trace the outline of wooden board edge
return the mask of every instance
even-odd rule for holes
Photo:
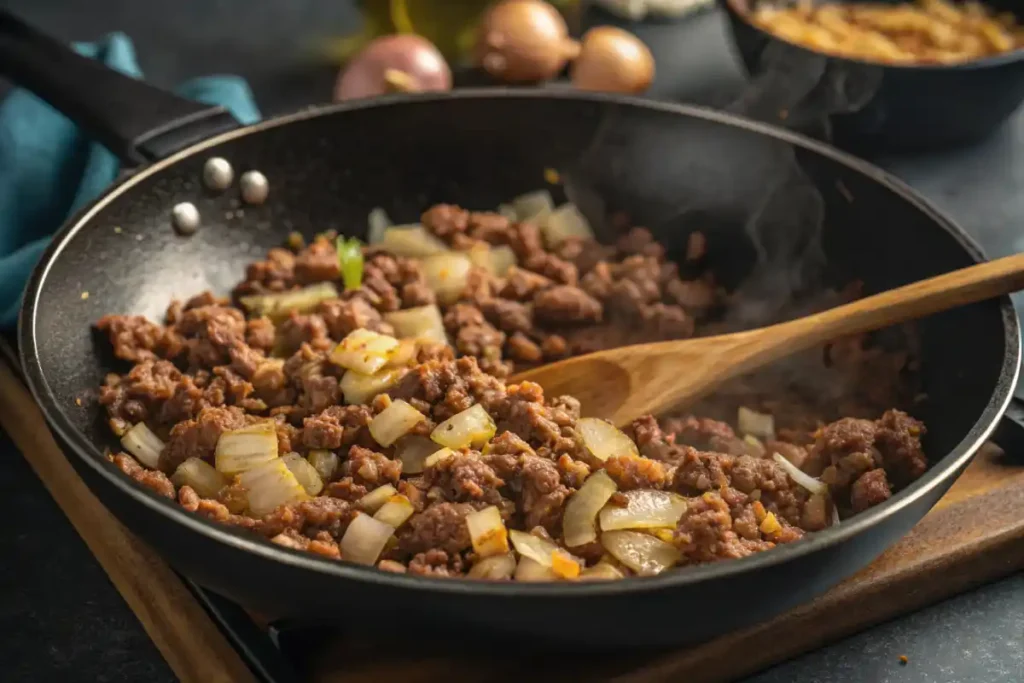
[[[89,548],[178,678],[185,683],[257,683],[255,676],[182,581],[159,557],[124,528],[89,491],[60,450],[31,394],[6,362],[0,362],[0,423]]]

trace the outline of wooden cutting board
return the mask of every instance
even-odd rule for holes
[[[447,683],[454,681],[586,680],[613,683],[649,683],[660,680],[705,683],[733,680],[898,615],[1024,568],[1024,458],[1011,459],[992,445],[986,446],[950,491],[910,533],[867,568],[814,601],[766,623],[719,638],[701,646],[654,656],[612,655],[595,660],[572,657],[560,661],[529,657],[475,659],[461,652],[424,654],[337,637],[329,640],[295,665],[317,683],[379,683],[393,680],[405,683]],[[55,443],[34,401],[8,360],[0,363],[0,422],[91,549],[176,674],[185,683],[246,683],[258,680],[178,576],[112,517],[80,480]]]

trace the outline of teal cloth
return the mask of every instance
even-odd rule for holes
[[[120,167],[116,157],[47,104],[24,90],[16,89],[0,105],[0,327],[9,328],[15,325],[26,281],[53,234],[71,214],[98,196],[116,177]],[[188,81],[175,91],[182,96],[205,103],[225,106],[240,122],[248,124],[259,120],[260,115],[246,81],[236,76],[212,76]],[[131,40],[123,34],[113,33],[100,42],[76,44],[74,49],[136,79],[142,77]]]

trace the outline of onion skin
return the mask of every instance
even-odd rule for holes
[[[438,49],[429,41],[417,35],[404,34],[383,36],[371,42],[347,64],[336,81],[334,91],[334,101],[339,101],[377,96],[396,91],[446,91],[452,89],[452,78],[451,69]]]
[[[495,78],[509,83],[527,83],[547,80],[557,75],[578,52],[579,46],[570,37],[565,20],[554,6],[539,0],[504,0],[492,6],[481,19],[475,51],[476,62]]]
[[[646,91],[653,80],[655,71],[654,58],[647,46],[635,36],[619,28],[604,26],[593,28],[584,35],[578,56],[573,62],[570,74],[571,81],[576,88],[583,90],[637,94]]]

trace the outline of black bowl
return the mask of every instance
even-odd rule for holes
[[[787,118],[796,113],[804,120],[828,117],[836,143],[846,147],[909,150],[933,150],[977,142],[992,133],[1016,110],[1024,98],[1024,50],[953,65],[888,65],[828,55],[790,43],[753,25],[747,17],[759,0],[719,0],[728,17],[734,44],[756,87],[774,92],[785,91],[794,110],[780,114]],[[1019,4],[1008,0],[987,0],[987,6],[1024,17]]]

